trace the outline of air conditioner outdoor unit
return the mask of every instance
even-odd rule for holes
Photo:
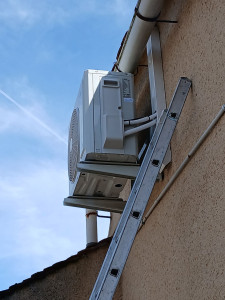
[[[70,196],[118,197],[126,182],[127,179],[79,171],[77,164],[81,162],[100,163],[98,164],[110,163],[125,164],[136,163],[138,154],[136,135],[124,136],[124,120],[135,119],[135,105],[133,87],[133,75],[125,73],[103,71],[91,70],[86,70],[84,74],[75,105],[71,120],[69,133],[68,156],[69,189]]]

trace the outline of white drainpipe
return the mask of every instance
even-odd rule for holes
[[[98,242],[97,233],[97,211],[92,209],[86,209],[86,247],[89,247],[96,244]]]
[[[117,64],[118,70],[129,73],[133,73],[137,66],[145,48],[150,35],[155,25],[155,22],[160,13],[163,6],[164,0],[139,0],[136,7],[140,15],[146,18],[151,18],[152,20],[151,22],[145,21],[141,19],[135,13],[133,18],[128,32],[120,53],[118,59]]]

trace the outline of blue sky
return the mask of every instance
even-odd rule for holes
[[[63,140],[67,140],[68,129],[71,115],[84,69],[96,69],[111,70],[118,49],[124,34],[128,28],[132,17],[136,0],[117,0],[113,1],[93,0],[78,1],[74,0],[5,0],[0,2],[0,140],[0,218],[1,222],[0,233],[1,244],[0,251],[0,290],[6,289],[11,285],[29,277],[34,273],[56,262],[67,258],[85,247],[85,210],[63,206],[63,198],[68,195],[67,158],[67,147]],[[106,237],[108,228],[108,220],[102,218],[99,223],[99,239]],[[12,102],[6,95],[32,114],[54,132],[52,134]]]

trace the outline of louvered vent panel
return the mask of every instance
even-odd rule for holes
[[[80,147],[79,124],[79,110],[77,107],[73,112],[71,119],[69,134],[68,149],[68,170],[69,180],[73,182],[75,181],[76,175],[76,167],[79,157],[80,153],[79,152]]]

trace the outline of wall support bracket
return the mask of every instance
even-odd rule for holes
[[[122,198],[104,197],[83,196],[72,196],[65,198],[63,204],[66,206],[78,207],[82,208],[98,210],[112,212],[118,213],[122,213],[125,206],[126,202],[121,199]]]
[[[164,84],[163,71],[161,51],[160,37],[158,28],[155,26],[149,39],[147,43],[148,68],[149,70],[150,93],[151,101],[152,113],[157,112],[157,124],[159,123],[160,117],[162,113],[166,107],[165,89]],[[166,165],[171,162],[171,151],[169,146],[161,168],[159,172],[162,172]],[[151,136],[153,133],[151,130]]]
[[[119,177],[124,178],[131,179],[135,179],[137,176],[140,166],[136,164],[110,164],[98,162],[81,162],[77,164],[77,170],[80,172],[85,172],[98,174],[102,175]]]

